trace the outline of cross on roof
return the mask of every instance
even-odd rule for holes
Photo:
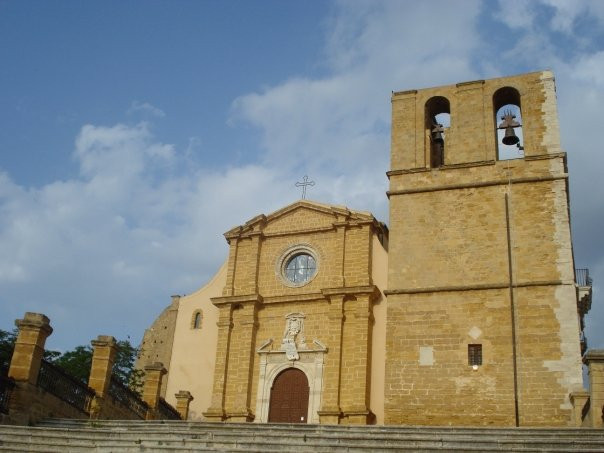
[[[309,179],[307,175],[305,175],[302,182],[296,182],[295,185],[297,187],[302,187],[302,199],[306,199],[306,192],[307,186],[311,186],[311,187],[315,185],[315,181],[309,181]]]

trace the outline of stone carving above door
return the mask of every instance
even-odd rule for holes
[[[289,313],[286,317],[285,329],[284,332],[281,346],[281,350],[285,351],[287,359],[292,361],[299,360],[298,348],[305,351],[307,348],[304,330],[304,323],[305,315],[302,313]]]

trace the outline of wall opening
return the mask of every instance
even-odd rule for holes
[[[191,324],[191,328],[194,329],[200,329],[202,324],[203,317],[202,310],[198,310],[193,313]]]
[[[496,91],[493,96],[493,109],[495,113],[495,129],[497,148],[497,160],[503,160],[518,159],[524,157],[524,146],[520,94],[515,88],[509,87],[503,87]]]
[[[468,365],[475,367],[482,365],[482,344],[468,344]]]
[[[447,98],[440,96],[430,98],[426,103],[425,108],[425,127],[430,143],[430,168],[437,168],[445,164],[445,157],[446,139],[447,131],[450,127],[451,123],[450,112],[450,104]]]

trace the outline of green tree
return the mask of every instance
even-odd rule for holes
[[[140,350],[131,344],[129,338],[117,342],[118,350],[113,368],[113,373],[120,381],[139,394],[141,394],[144,381],[144,371],[135,368],[135,363]]]
[[[52,360],[51,361],[72,376],[77,378],[83,382],[88,383],[89,375],[92,362],[92,350],[90,346],[83,346],[82,345],[75,347],[72,351],[67,351]]]
[[[5,331],[0,329],[0,374],[5,375],[7,374],[15,343],[17,330],[15,329],[11,332]]]

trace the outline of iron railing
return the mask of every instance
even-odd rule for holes
[[[578,286],[589,287],[587,286],[592,286],[592,280],[590,276],[589,275],[589,269],[585,268],[581,269],[575,269],[576,278],[576,282]]]
[[[162,398],[160,396],[158,404],[158,412],[161,420],[181,420],[180,414],[173,406],[168,403]]]
[[[10,398],[13,390],[15,386],[15,382],[13,379],[6,376],[2,373],[0,373],[0,413],[8,414]]]
[[[45,390],[82,411],[88,414],[91,402],[96,393],[83,382],[76,378],[70,375],[59,367],[45,360],[42,360],[37,382],[37,386]]]
[[[118,380],[115,376],[111,376],[109,388],[109,394],[120,403],[128,408],[140,418],[145,420],[148,409],[148,405],[141,399],[137,393],[130,389]]]

